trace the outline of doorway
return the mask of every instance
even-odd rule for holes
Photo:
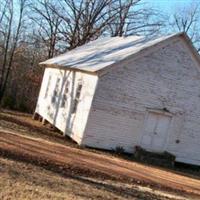
[[[144,129],[141,141],[141,146],[146,149],[150,151],[157,152],[162,152],[164,151],[167,140],[168,132],[172,118],[172,116],[166,114],[154,112],[148,112],[147,117],[144,124]]]

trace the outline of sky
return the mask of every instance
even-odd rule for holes
[[[170,14],[170,12],[174,10],[177,7],[183,6],[187,6],[191,4],[196,2],[200,2],[200,0],[145,0],[143,1],[154,7],[155,8],[159,9],[160,11],[160,9],[169,14]]]

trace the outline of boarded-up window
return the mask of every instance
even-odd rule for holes
[[[53,93],[52,100],[51,98],[52,103],[56,103],[58,100],[59,94],[59,90],[60,78],[57,78],[55,87]]]
[[[69,81],[66,81],[64,90],[62,98],[61,107],[66,107],[68,98],[67,97],[69,90]]]
[[[47,98],[48,95],[51,82],[51,77],[52,79],[51,74],[48,79],[48,80],[47,84],[44,98]]]
[[[80,96],[82,88],[82,84],[80,82],[77,87],[76,95],[75,98],[73,107],[72,112],[73,113],[75,113],[77,109],[78,102],[80,101]]]

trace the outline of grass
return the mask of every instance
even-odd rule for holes
[[[3,200],[13,199],[18,200],[23,200],[27,199],[36,200],[40,199],[47,200],[58,200],[62,199],[69,200],[74,199],[78,200],[81,199],[85,200],[92,199],[102,199],[107,200],[114,199],[118,200],[129,199],[146,199],[151,200],[155,199],[159,200],[176,199],[174,196],[167,195],[157,191],[158,192],[150,190],[152,189],[139,187],[135,185],[116,182],[109,180],[105,181],[101,181],[97,179],[84,179],[80,177],[64,177],[61,175],[34,165],[2,158],[0,158],[0,199]]]
[[[101,198],[104,199],[119,199],[116,195],[97,188],[95,188],[89,185],[73,179],[63,177],[50,171],[32,165],[1,158],[0,159],[0,172],[1,176],[0,181],[0,199],[20,199],[18,200],[25,199],[85,199],[90,199],[88,198],[97,199]]]

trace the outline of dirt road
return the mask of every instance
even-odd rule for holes
[[[200,180],[197,178],[192,178],[182,174],[159,168],[147,166],[107,155],[104,155],[86,151],[87,150],[65,146],[61,144],[46,141],[42,139],[37,139],[20,135],[10,132],[4,132],[0,131],[0,155],[8,155],[21,158],[25,161],[36,162],[40,163],[44,166],[53,165],[57,167],[64,173],[68,171],[68,174],[71,173],[78,175],[81,173],[85,175],[94,176],[98,176],[103,178],[110,177],[123,180],[137,180],[138,183],[143,184],[148,184],[157,187],[165,188],[182,191],[186,193],[192,193],[200,196]]]

